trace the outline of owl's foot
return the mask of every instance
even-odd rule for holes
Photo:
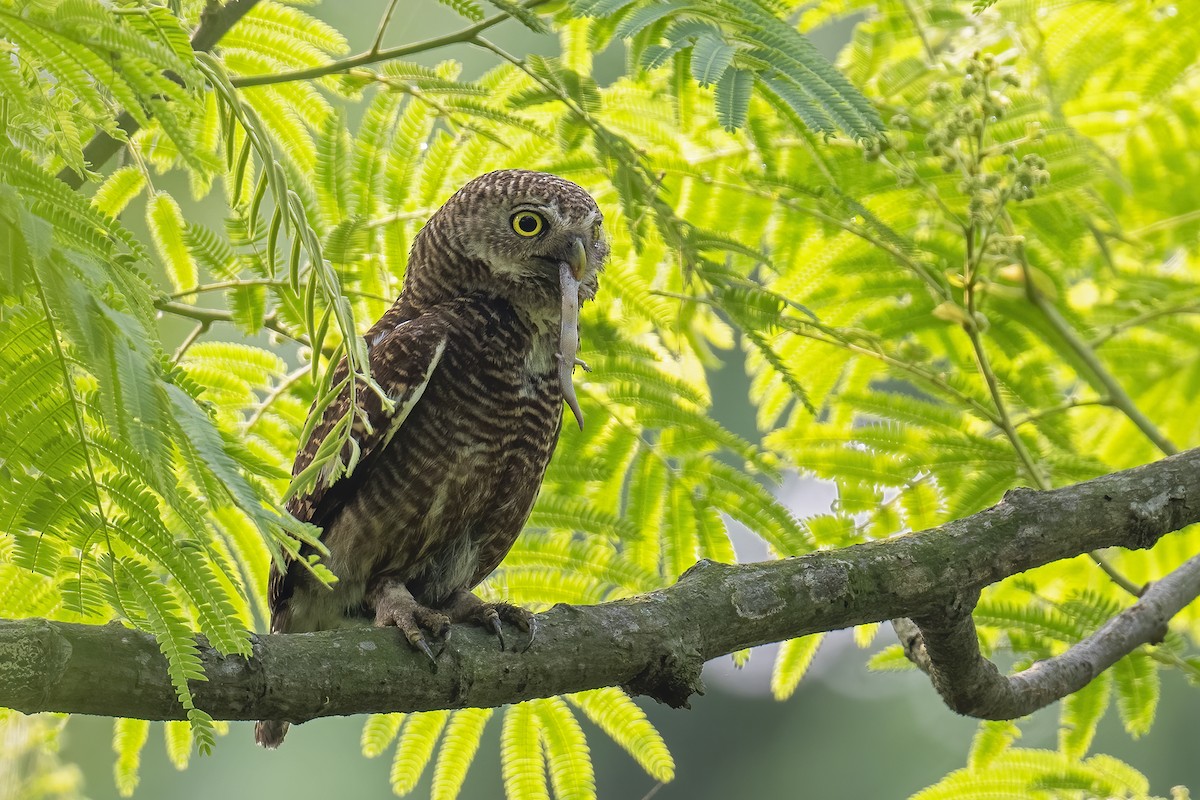
[[[461,590],[454,593],[444,609],[452,622],[464,622],[479,625],[493,632],[498,638],[501,650],[506,649],[502,621],[514,625],[522,631],[529,634],[529,641],[520,652],[524,652],[532,644],[536,629],[535,619],[533,613],[522,607],[508,603],[489,603],[484,601],[470,591]]]
[[[436,667],[436,657],[425,637],[426,631],[443,646],[450,634],[450,618],[445,614],[426,607],[416,601],[403,583],[396,581],[386,581],[372,592],[375,610],[374,626],[381,627],[395,626],[399,628],[411,645],[425,654]]]

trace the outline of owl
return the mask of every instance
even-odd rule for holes
[[[499,565],[528,519],[560,432],[566,402],[582,429],[583,420],[571,381],[578,347],[578,308],[595,295],[608,249],[599,208],[591,196],[576,184],[546,173],[506,169],[472,179],[434,213],[413,241],[401,295],[365,335],[371,373],[390,403],[358,381],[351,436],[341,455],[346,463],[357,450],[357,465],[346,475],[324,470],[309,493],[291,498],[287,509],[297,518],[322,528],[326,564],[339,579],[331,588],[321,584],[296,560],[271,571],[268,594],[271,632],[307,632],[366,622],[398,628],[412,646],[434,659],[429,641],[444,641],[452,621],[480,624],[497,634],[502,649],[505,623],[532,635],[530,612],[513,604],[485,602],[470,591]],[[304,470],[350,408],[349,386],[324,412],[295,460],[293,475]],[[256,726],[256,742],[271,749],[282,743],[288,723],[262,720]],[[345,362],[335,372],[333,386],[346,381]]]

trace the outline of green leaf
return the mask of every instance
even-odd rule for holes
[[[684,0],[665,0],[665,2],[654,2],[643,5],[630,14],[624,17],[613,34],[617,38],[629,38],[641,32],[648,27],[665,18],[690,7],[689,3]]]
[[[1088,751],[1099,723],[1109,705],[1111,693],[1112,673],[1105,670],[1082,689],[1064,698],[1061,709],[1059,735],[1059,749],[1072,758],[1082,758]]]
[[[785,700],[792,695],[811,664],[824,637],[824,634],[813,634],[802,638],[787,640],[781,644],[774,666],[771,681],[772,692],[776,700]]]
[[[405,718],[405,714],[399,713],[370,714],[364,724],[361,736],[361,748],[364,756],[371,758],[377,757],[387,750],[395,739]]]
[[[401,733],[390,773],[390,779],[393,792],[399,795],[408,794],[414,789],[433,753],[436,744],[450,713],[446,711],[432,711],[408,715]]]
[[[703,87],[718,83],[732,62],[736,49],[717,36],[707,36],[698,38],[692,50],[691,65],[692,75]],[[744,120],[744,109],[742,115]]]
[[[635,759],[644,770],[655,780],[665,783],[673,779],[675,772],[675,764],[665,743],[639,706],[621,688],[609,687],[566,696],[569,701],[582,710],[587,717]]]
[[[754,75],[749,71],[735,68],[723,69],[716,87],[716,106],[719,122],[727,130],[731,131],[744,127],[746,120],[751,96],[754,85]]]
[[[188,766],[193,746],[193,733],[191,724],[187,722],[173,721],[165,721],[164,726],[164,735],[168,759],[177,770],[184,770]]]
[[[1008,752],[1013,742],[1020,738],[1021,732],[1017,725],[1010,721],[982,721],[972,743],[968,764],[970,770],[978,772],[990,768],[996,760]]]
[[[123,797],[132,797],[139,783],[141,755],[142,750],[147,740],[150,726],[149,721],[133,719],[114,719],[113,750],[117,757],[114,763],[114,780],[119,794]]]
[[[148,201],[146,220],[153,242],[173,288],[178,291],[194,288],[199,284],[199,270],[185,242],[185,224],[182,212],[173,197],[165,192],[158,192]],[[195,295],[184,295],[183,302],[194,302]]]
[[[1148,732],[1154,719],[1160,694],[1160,678],[1157,665],[1146,652],[1138,650],[1116,662],[1112,669],[1117,695],[1117,708],[1126,731],[1134,738],[1139,738]]]
[[[459,794],[468,769],[478,749],[483,730],[493,713],[494,709],[464,709],[454,713],[447,727],[433,777],[431,796],[433,800],[455,800]]]
[[[545,749],[547,767],[556,798],[581,798],[585,800],[596,797],[595,782],[589,750],[581,728],[568,706],[561,698],[555,697],[531,702],[537,715]]]
[[[536,700],[508,707],[505,711],[501,736],[501,754],[502,772],[506,798],[510,800],[549,800],[538,715],[533,706]]]
[[[97,190],[92,199],[92,204],[104,214],[115,217],[119,216],[133,198],[140,194],[146,183],[143,172],[135,166],[130,165],[119,168],[112,173]]]

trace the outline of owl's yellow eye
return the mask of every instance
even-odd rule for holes
[[[530,237],[535,236],[543,230],[544,224],[544,220],[539,214],[529,211],[522,211],[515,214],[511,220],[514,231],[520,235],[526,237]]]

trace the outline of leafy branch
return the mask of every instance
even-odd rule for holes
[[[1036,285],[1022,246],[1017,250],[1025,276],[1026,296],[1051,326],[1085,365],[1091,381],[1099,384],[1107,394],[1108,404],[1118,409],[1166,456],[1179,452],[1177,448],[1137,406],[1129,395],[1108,369],[1103,365],[1092,347],[1088,345],[1053,306]]]
[[[511,18],[511,14],[507,12],[499,13],[452,33],[392,48],[380,49],[379,45],[395,4],[391,3],[383,18],[372,48],[356,55],[340,59],[312,68],[272,74],[238,76],[231,79],[233,86],[241,88],[315,79],[348,72],[354,69],[368,65],[402,58],[457,44],[470,42],[481,33]],[[547,2],[547,0],[525,0],[519,7],[530,9]]]
[[[192,47],[198,52],[209,52],[233,26],[252,10],[259,0],[231,0],[223,4],[217,0],[207,0],[200,22],[191,39]],[[115,125],[123,134],[120,139],[102,131],[95,134],[82,151],[83,163],[97,170],[117,153],[140,128],[140,123],[127,109],[116,116]],[[56,176],[74,190],[84,185],[87,175],[65,166]]]

